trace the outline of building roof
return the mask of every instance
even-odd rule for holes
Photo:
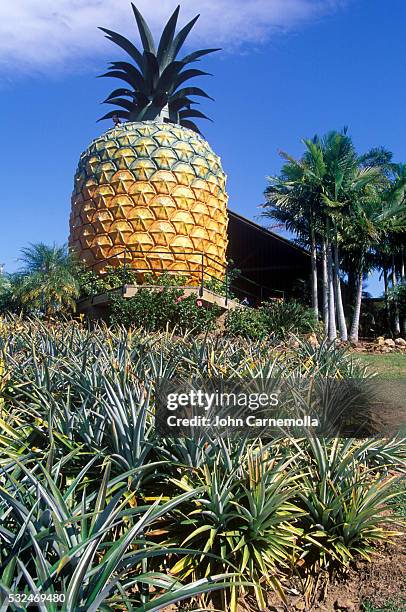
[[[245,224],[249,226],[253,229],[260,232],[270,238],[278,240],[284,243],[292,248],[297,250],[303,254],[310,257],[310,253],[305,249],[297,245],[292,241],[260,225],[236,212],[228,209],[228,213],[229,217],[234,218],[238,221]]]
[[[263,299],[280,296],[295,297],[304,294],[310,273],[310,257],[308,252],[287,239],[265,228],[233,211],[229,211],[228,237],[229,241],[227,253],[228,260],[239,273],[233,285],[239,290],[238,296],[243,295]]]

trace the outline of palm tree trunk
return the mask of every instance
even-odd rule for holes
[[[400,279],[402,284],[405,283],[406,278],[405,277],[405,259],[404,246],[402,243],[401,250],[401,260]],[[403,338],[405,338],[406,340],[406,316],[402,316],[402,332]]]
[[[328,240],[327,245],[327,258],[328,292],[328,338],[330,342],[334,342],[337,338],[335,305],[334,288],[333,260],[331,243]]]
[[[323,238],[322,245],[322,263],[323,285],[322,287],[323,291],[323,321],[327,333],[329,321],[329,311],[328,288],[328,277],[327,254],[326,242]]]
[[[387,332],[390,333],[391,324],[390,321],[389,295],[389,286],[388,271],[385,263],[383,270],[384,288],[385,313],[386,324],[387,328]]]
[[[338,317],[338,324],[340,335],[340,340],[347,343],[348,337],[347,327],[346,323],[345,316],[342,299],[341,286],[339,271],[339,250],[337,242],[334,249],[334,276],[336,292],[337,313]]]
[[[363,279],[363,272],[362,265],[361,263],[359,274],[358,274],[356,291],[354,311],[352,323],[350,333],[350,341],[357,344],[359,337],[359,326],[361,309],[362,301]]]
[[[349,305],[355,305],[357,287],[358,277],[358,271],[351,266],[350,266],[347,272],[347,296],[346,303]]]
[[[400,319],[399,312],[398,301],[395,294],[394,299],[394,331],[396,336],[400,336]],[[396,269],[395,258],[392,253],[392,287],[395,292],[397,286]]]
[[[312,307],[314,311],[316,319],[317,321],[319,316],[318,307],[318,288],[317,265],[317,250],[315,234],[314,228],[312,225],[311,230],[311,275],[312,297]]]

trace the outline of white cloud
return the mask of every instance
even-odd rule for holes
[[[83,63],[106,51],[108,43],[98,29],[99,25],[119,31],[128,36],[134,35],[135,25],[129,0],[0,0],[0,68],[2,72],[35,70],[44,71],[66,67],[77,69]],[[182,0],[181,24],[201,12],[201,17],[194,30],[194,41],[207,45],[235,49],[245,43],[255,43],[265,40],[277,31],[284,31],[320,17],[342,6],[348,0]],[[174,0],[137,0],[136,4],[157,33],[178,2]]]

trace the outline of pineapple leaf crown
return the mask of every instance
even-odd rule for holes
[[[199,14],[176,34],[176,28],[180,9],[179,5],[165,26],[157,49],[148,25],[135,5],[131,3],[143,48],[142,52],[129,40],[120,34],[105,28],[99,28],[105,33],[107,38],[124,50],[131,58],[132,62],[116,61],[110,63],[109,71],[100,76],[120,79],[126,83],[126,87],[114,90],[104,102],[118,107],[102,117],[99,121],[112,118],[122,119],[128,121],[140,121],[160,119],[169,122],[176,123],[200,133],[193,119],[198,118],[209,119],[201,112],[192,106],[198,104],[192,97],[201,97],[212,99],[202,88],[191,86],[183,86],[189,79],[210,74],[188,66],[202,57],[220,49],[209,49],[197,50],[178,60],[179,53],[188,35],[199,17]]]

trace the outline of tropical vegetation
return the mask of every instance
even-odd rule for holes
[[[183,332],[190,331],[197,334],[215,329],[216,320],[222,311],[215,303],[211,308],[205,308],[202,301],[194,295],[185,296],[184,291],[174,287],[170,288],[150,289],[141,287],[133,298],[127,299],[117,296],[112,298],[110,321],[113,325],[125,325],[129,328],[132,324],[150,331],[169,330],[177,329]]]
[[[288,340],[292,334],[303,335],[321,331],[317,319],[313,310],[307,306],[297,301],[274,300],[263,304],[257,308],[237,308],[228,312],[225,321],[226,332],[233,336],[240,336],[254,340],[259,340],[265,338],[279,340]]]
[[[66,246],[48,245],[37,243],[21,249],[20,261],[22,265],[17,273],[10,275],[0,274],[0,311],[18,311],[36,313],[41,313],[47,316],[58,313],[74,311],[76,306],[76,300],[80,294],[80,280],[78,274],[78,265],[75,258],[68,251]]]
[[[378,541],[392,538],[399,529],[381,509],[399,493],[392,488],[405,466],[405,445],[401,439],[325,439],[284,437],[261,441],[243,436],[215,437],[205,430],[194,436],[161,438],[154,427],[157,384],[177,376],[235,377],[248,381],[270,376],[276,379],[369,377],[368,372],[350,353],[325,341],[319,348],[301,340],[295,350],[282,353],[273,344],[232,339],[196,338],[164,332],[146,334],[136,328],[88,326],[77,321],[57,322],[9,315],[1,319],[0,336],[1,381],[0,390],[0,592],[4,600],[11,592],[63,595],[62,610],[157,610],[182,599],[193,599],[199,607],[209,605],[234,612],[242,601],[253,610],[264,609],[272,591],[283,601],[294,574],[308,604],[313,600],[320,576],[329,577],[350,566],[359,555],[370,560]],[[58,604],[49,599],[40,609],[56,610]]]
[[[346,346],[347,340],[358,342],[365,280],[371,270],[382,272],[387,326],[395,337],[406,332],[405,287],[406,165],[395,165],[386,149],[374,149],[360,156],[346,130],[303,141],[305,152],[298,161],[284,152],[281,174],[269,180],[263,214],[284,224],[310,252],[312,265],[311,303],[270,299],[254,309],[236,301],[226,314],[217,306],[208,307],[184,285],[200,283],[204,265],[210,279],[205,288],[230,298],[234,273],[227,270],[227,197],[221,164],[193,120],[208,118],[196,108],[196,98],[209,98],[205,91],[188,83],[190,79],[207,74],[190,65],[218,49],[205,49],[179,54],[198,17],[177,31],[179,6],[168,20],[157,45],[141,13],[132,5],[141,45],[103,27],[106,37],[127,54],[126,61],[114,61],[103,76],[123,81],[104,101],[115,108],[101,119],[113,119],[114,127],[94,140],[80,158],[73,192],[69,246],[33,244],[22,250],[21,267],[15,274],[0,274],[0,609],[24,610],[15,595],[34,597],[37,609],[49,612],[152,612],[176,605],[178,609],[265,610],[276,598],[286,608],[288,593],[300,594],[307,610],[326,590],[330,581],[353,570],[359,558],[371,562],[380,545],[398,537],[405,510],[399,501],[406,464],[406,443],[399,432],[381,435],[371,414],[344,411],[372,385],[375,373]],[[209,425],[170,435],[159,430],[160,393],[169,384],[219,387],[229,381],[246,389],[286,388],[292,415],[314,414],[323,399],[323,432],[317,437],[311,428],[216,433]],[[75,313],[78,299],[90,305],[100,292],[112,296],[105,322]],[[126,300],[121,288],[137,284],[135,296]]]
[[[346,129],[341,132],[330,132],[321,138],[317,136],[303,141],[305,151],[301,159],[294,159],[286,153],[281,153],[285,163],[279,176],[271,177],[265,193],[264,215],[282,221],[310,251],[312,260],[312,306],[317,316],[321,313],[330,341],[336,340],[337,330],[342,341],[358,341],[364,277],[372,270],[381,270],[385,280],[385,302],[389,311],[389,276],[392,284],[391,325],[394,336],[399,336],[401,332],[398,285],[405,283],[404,247],[406,227],[406,166],[392,163],[392,155],[384,149],[375,149],[363,155],[358,154]],[[322,291],[317,285],[321,277]],[[344,303],[343,284],[347,298]]]

